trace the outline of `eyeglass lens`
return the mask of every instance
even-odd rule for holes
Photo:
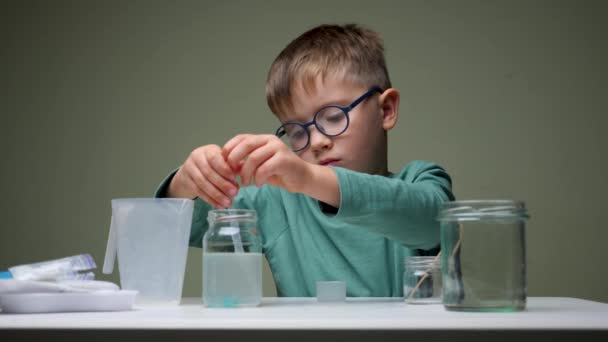
[[[348,125],[348,118],[346,113],[341,108],[329,106],[320,110],[315,117],[315,126],[324,134],[328,136],[335,136],[344,132]],[[308,145],[310,137],[309,133],[303,125],[298,123],[287,123],[283,126],[284,132],[281,136],[281,138],[292,150],[296,151],[302,149]]]

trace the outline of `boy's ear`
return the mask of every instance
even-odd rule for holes
[[[389,88],[383,92],[380,96],[379,101],[383,117],[382,116],[383,124],[383,128],[387,131],[393,128],[396,124],[398,116],[399,103],[400,97],[399,91],[393,88]]]

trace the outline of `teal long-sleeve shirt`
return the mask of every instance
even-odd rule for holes
[[[234,200],[233,208],[256,209],[258,216],[258,227],[261,232],[264,255],[267,259],[272,272],[279,296],[298,297],[316,296],[316,281],[341,280],[347,282],[347,296],[376,297],[397,297],[403,295],[403,265],[404,257],[439,247],[439,224],[435,219],[443,201],[453,200],[450,177],[443,168],[433,163],[422,161],[412,161],[398,173],[387,176],[372,175],[334,167],[338,179],[340,192],[340,205],[336,214],[326,214],[318,201],[301,193],[291,193],[281,188],[265,185],[261,187],[250,186],[241,188]],[[201,247],[204,234],[208,227],[207,212],[213,208],[201,199],[196,199],[189,245]],[[156,197],[163,197],[174,173],[165,179],[156,192]]]

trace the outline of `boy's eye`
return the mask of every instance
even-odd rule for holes
[[[289,135],[292,140],[296,140],[303,139],[305,135],[305,134],[304,130],[300,129],[299,130],[295,130],[290,133]]]
[[[330,114],[325,117],[324,120],[325,121],[332,123],[336,123],[342,121],[345,117],[345,116],[342,112],[338,112],[336,113]]]

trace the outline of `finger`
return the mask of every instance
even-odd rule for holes
[[[258,166],[254,174],[255,182],[256,182],[256,186],[260,187],[264,184],[268,183],[270,178],[281,172],[279,170],[281,162],[278,158],[270,158],[265,160],[262,164]]]
[[[238,145],[242,140],[247,139],[247,138],[252,135],[244,134],[240,134],[227,141],[224,145],[222,149],[222,154],[225,160],[228,156],[234,147]]]
[[[228,164],[223,156],[219,154],[212,154],[207,157],[208,164],[220,175],[224,178],[228,180],[234,180],[235,175],[235,171]]]
[[[243,161],[239,161],[238,165],[235,167],[234,172],[238,173],[239,175],[240,173],[240,172],[245,162]]]
[[[208,180],[203,178],[201,181],[205,193],[212,202],[208,202],[217,208],[225,208],[229,207],[232,203],[231,199],[223,194],[223,193],[212,184]]]
[[[194,182],[198,187],[201,193],[201,195],[209,199],[208,203],[217,207],[224,208],[230,206],[232,200],[212,183],[208,179],[202,171],[198,166],[194,167],[192,171],[192,177]],[[204,169],[209,169],[208,167]]]
[[[236,182],[236,175],[235,173],[226,162],[222,156],[216,154],[208,159],[207,162],[209,168],[204,170],[208,172],[203,172],[207,179],[228,196],[233,197],[237,195],[239,185]]]
[[[244,185],[248,185],[249,182],[256,172],[256,169],[263,163],[274,156],[277,151],[271,144],[267,144],[253,151],[247,158],[244,162],[241,168],[240,175]],[[257,183],[257,177],[256,179],[256,185]]]
[[[246,158],[251,152],[260,147],[265,145],[268,141],[268,138],[266,136],[256,135],[252,135],[247,138],[241,141],[231,150],[226,159],[229,165],[233,168],[237,166],[239,162]]]
[[[237,189],[236,185],[218,174],[213,167],[209,165],[206,159],[195,160],[197,172],[201,175],[198,179],[199,186],[218,203],[225,204],[227,199],[229,202],[231,198],[236,195]]]
[[[184,166],[187,171],[186,176],[191,184],[191,187],[198,197],[209,204],[217,208],[220,204],[215,201],[203,190],[199,180],[203,176],[197,168],[192,163],[188,166]]]
[[[189,180],[193,186],[197,197],[204,201],[210,205],[216,208],[221,208],[221,205],[218,203],[200,188],[193,176],[189,173],[187,173],[186,176]]]

